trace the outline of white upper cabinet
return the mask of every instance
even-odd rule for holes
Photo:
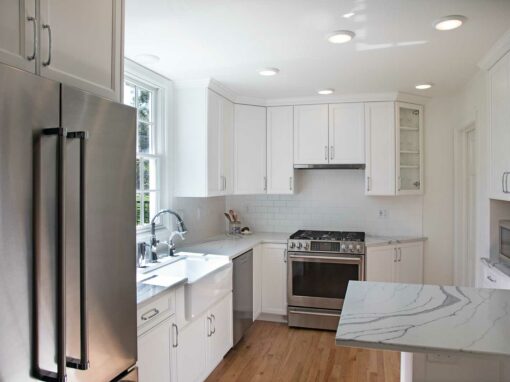
[[[294,164],[300,165],[317,164],[329,164],[328,123],[328,105],[301,105],[294,107]]]
[[[293,106],[283,106],[279,107],[267,107],[267,194],[292,194],[294,190],[293,146],[294,148],[293,133]]]
[[[396,188],[397,195],[421,194],[423,190],[423,107],[412,104],[398,102],[395,106],[396,120]]]
[[[366,195],[395,195],[396,191],[395,182],[395,149],[396,145],[395,134],[395,111],[393,102],[371,102],[365,104],[366,158],[366,178],[365,191]]]
[[[267,188],[266,165],[266,108],[257,106],[243,105],[236,104],[234,110],[234,135],[235,139],[234,150],[234,166],[235,170],[234,179],[234,194],[261,194],[266,193]]]
[[[233,114],[234,108],[233,103],[214,92],[204,87],[195,87],[191,88],[178,88],[175,92],[175,112],[174,155],[174,190],[175,196],[188,197],[204,197],[225,195],[232,193],[234,181],[233,176],[233,139],[234,127]]]
[[[491,199],[510,200],[510,184],[509,180],[510,172],[510,68],[510,53],[507,53],[490,71],[490,139]]]
[[[28,71],[35,73],[37,53],[36,49],[35,40],[37,32],[37,26],[35,4],[35,0],[2,0],[0,12],[0,23],[1,27],[0,40],[0,62]]]
[[[40,55],[41,64],[40,69],[40,75],[113,100],[120,101],[121,87],[123,51],[122,47],[123,19],[122,0],[41,0],[41,15],[39,23],[40,43],[41,48]]]
[[[365,115],[363,103],[346,103],[342,104],[329,104],[329,164],[361,164],[365,163]]]

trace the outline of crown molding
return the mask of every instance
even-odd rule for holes
[[[478,63],[479,67],[484,70],[490,70],[506,53],[510,51],[510,28],[501,36]]]

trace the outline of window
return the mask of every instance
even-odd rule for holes
[[[153,87],[137,78],[132,78],[126,75],[124,86],[124,104],[132,106],[137,109],[137,133],[136,148],[137,152],[136,161],[136,224],[137,228],[143,228],[149,225],[151,219],[159,209],[161,198],[161,174],[162,150],[159,141],[163,139],[162,131],[158,117],[158,111],[157,109],[159,92],[157,88]]]

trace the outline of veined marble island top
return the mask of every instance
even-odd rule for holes
[[[450,352],[489,356],[510,356],[510,290],[485,289],[449,286],[389,283],[350,281],[336,335],[336,345],[341,346],[375,348],[418,353],[441,352]]]

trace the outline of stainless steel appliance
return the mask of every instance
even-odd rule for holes
[[[510,262],[510,220],[501,220],[499,223],[499,253],[501,258],[506,262]]]
[[[0,270],[0,380],[9,382],[38,380],[51,381],[136,381],[137,342],[136,338],[135,203],[135,162],[136,114],[134,109],[83,92],[79,90],[0,64],[0,256],[2,263]]]
[[[237,257],[233,261],[233,335],[234,337],[233,342],[234,346],[240,341],[246,331],[253,324],[253,251],[251,250]]]
[[[364,242],[365,234],[360,232],[299,231],[290,236],[288,243],[288,268],[287,272],[288,308],[288,326],[333,330],[337,329],[339,319],[349,280],[365,280],[365,247]]]

